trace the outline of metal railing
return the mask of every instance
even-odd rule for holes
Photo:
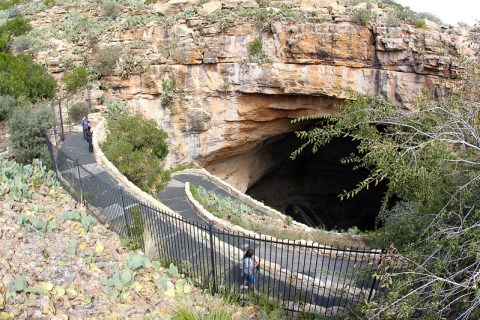
[[[170,214],[141,201],[121,187],[107,175],[94,174],[76,160],[70,158],[47,139],[54,167],[60,180],[75,199],[84,203],[95,212],[102,222],[107,223],[110,229],[129,240],[143,250],[146,254],[163,262],[176,264],[180,272],[191,278],[196,284],[209,287],[212,292],[225,292],[242,296],[247,293],[241,289],[243,273],[240,266],[244,251],[248,248],[254,248],[256,256],[261,258],[261,269],[256,275],[257,289],[263,294],[279,302],[288,312],[303,312],[328,316],[340,314],[349,306],[373,299],[379,294],[379,284],[374,275],[381,257],[379,250],[363,249],[332,248],[314,244],[305,244],[254,237],[235,232],[221,230],[211,225],[198,224]]]

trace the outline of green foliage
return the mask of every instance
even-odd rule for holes
[[[90,111],[90,108],[87,102],[79,102],[74,104],[69,108],[68,112],[69,122],[78,124],[82,120],[83,116],[88,115]]]
[[[201,186],[197,187],[190,185],[190,189],[194,197],[203,207],[214,215],[220,218],[226,218],[226,219],[241,225],[245,225],[243,222],[243,216],[256,214],[255,210],[242,202],[229,197],[227,198],[213,191],[208,191]]]
[[[17,17],[13,19],[7,20],[6,24],[0,25],[0,51],[7,51],[10,45],[13,38],[21,35],[25,34],[33,28],[30,23],[22,18]]]
[[[24,163],[31,163],[35,158],[39,158],[45,163],[49,164],[50,160],[49,153],[45,143],[45,137],[53,122],[53,115],[51,110],[46,107],[39,107],[35,108],[26,107],[22,108],[16,108],[10,117],[7,126],[10,136],[8,141],[12,156],[19,162]]]
[[[174,101],[173,96],[175,92],[176,86],[176,80],[173,76],[172,78],[168,78],[163,80],[162,83],[162,97],[161,95],[160,105],[165,108],[169,108],[171,109],[174,105]]]
[[[158,129],[154,120],[143,121],[139,116],[130,116],[121,116],[116,120],[109,120],[107,127],[108,135],[106,139],[101,146],[108,159],[129,179],[143,190],[148,192],[155,193],[164,187],[168,182],[170,177],[168,173],[163,171],[163,160],[168,153],[168,147],[166,143],[167,134],[162,130]]]
[[[392,104],[381,99],[350,92],[350,99],[337,117],[305,117],[319,120],[319,126],[312,130],[297,132],[298,136],[306,141],[300,150],[308,146],[316,151],[336,137],[348,137],[358,142],[358,153],[342,160],[370,170],[370,175],[353,189],[342,195],[347,198],[355,195],[361,190],[382,181],[387,181],[388,190],[383,210],[379,218],[385,226],[366,237],[378,245],[391,248],[380,265],[377,275],[386,287],[381,301],[366,306],[367,315],[377,314],[381,319],[440,318],[476,318],[480,316],[478,288],[470,286],[480,266],[479,252],[480,234],[480,198],[477,193],[480,186],[480,167],[478,161],[480,157],[480,95],[476,89],[480,83],[480,72],[477,64],[464,64],[467,77],[458,80],[454,89],[448,96],[432,101],[427,94],[407,110],[398,108]],[[399,199],[393,207],[388,207],[388,201],[393,196]]]
[[[18,224],[22,227],[30,231],[38,233],[42,235],[45,233],[50,232],[56,228],[57,226],[56,222],[55,222],[53,217],[51,217],[45,221],[45,222],[38,219],[34,216],[28,216],[28,217],[22,214],[17,217],[18,221]]]
[[[125,101],[121,101],[112,99],[105,99],[104,104],[107,108],[107,117],[108,121],[111,121],[118,120],[120,117],[129,115],[130,113],[129,107]]]
[[[192,309],[191,307],[187,306],[181,306],[176,308],[174,312],[174,319],[179,320],[230,320],[234,319],[233,314],[227,310],[221,307],[218,307],[209,311],[208,313],[201,313]]]
[[[95,60],[96,62],[94,66],[101,76],[105,76],[109,72],[114,69],[119,58],[122,50],[120,46],[108,46],[106,47],[102,47],[95,55]]]
[[[120,59],[117,70],[117,74],[123,77],[130,77],[131,75],[140,74],[145,72],[147,68],[147,63],[145,57],[131,54],[127,53],[124,57]]]
[[[69,246],[65,247],[64,248],[64,252],[68,254],[69,255],[75,256],[76,254],[76,250],[77,240],[74,238],[72,238]]]
[[[86,68],[82,66],[78,67],[77,67],[71,71],[66,73],[62,79],[66,87],[67,91],[72,92],[77,90],[87,85],[89,77],[88,72]]]
[[[24,53],[32,49],[34,45],[34,41],[31,36],[26,36],[25,35],[21,36],[15,37],[12,43],[13,50],[18,53]]]
[[[351,17],[353,22],[359,25],[363,26],[367,26],[370,22],[376,18],[376,14],[372,10],[355,8],[356,9],[350,9],[349,8],[348,13]]]
[[[53,7],[55,4],[56,6],[56,0],[43,0],[43,4],[48,8]]]
[[[121,4],[115,1],[104,1],[101,6],[102,14],[104,16],[114,20],[116,19],[119,13],[121,13],[122,8]]]
[[[415,22],[415,26],[418,28],[425,29],[426,27],[426,23],[424,19],[417,19]]]
[[[10,161],[0,156],[0,197],[8,197],[16,201],[26,198],[32,198],[32,189],[42,184],[48,187],[55,187],[59,185],[54,172],[47,169],[45,165],[38,159],[33,160],[32,164],[22,165],[14,161]]]
[[[248,48],[249,56],[247,60],[249,62],[263,63],[264,62],[271,62],[272,59],[263,51],[263,47],[261,39],[257,38],[248,44]]]
[[[8,96],[0,96],[0,121],[4,121],[4,120],[8,119],[9,115],[13,112],[15,108],[20,107],[24,107],[29,106],[29,102],[28,102],[21,98],[19,99],[15,99],[14,97]]]
[[[17,98],[22,96],[31,101],[53,97],[56,84],[54,79],[48,73],[47,69],[43,66],[35,63],[30,55],[22,55],[22,54],[15,56],[11,54],[0,52],[0,80],[0,95],[9,95]]]
[[[262,42],[260,38],[256,38],[256,39],[249,43],[248,45],[248,49],[249,55],[253,56],[258,55],[262,53]]]
[[[480,33],[480,26],[478,26],[473,28],[469,31],[476,33]]]
[[[129,249],[132,250],[141,249],[142,247],[143,238],[145,230],[145,222],[141,212],[142,206],[138,204],[135,205],[127,209],[130,214],[130,221],[129,226],[130,234]]]
[[[98,37],[104,32],[106,28],[105,24],[97,20],[92,20],[87,16],[79,14],[72,14],[60,24],[58,28],[64,32],[67,40],[79,45],[91,46],[98,41]]]
[[[0,10],[5,10],[10,8],[14,6],[20,2],[20,0],[0,0]]]

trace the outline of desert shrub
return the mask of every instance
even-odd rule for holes
[[[72,14],[64,21],[59,25],[59,29],[65,32],[65,36],[67,40],[72,42],[76,44],[87,45],[87,46],[92,45],[98,41],[98,37],[105,31],[106,25],[97,20],[91,20],[89,17],[78,14]]]
[[[14,6],[21,1],[19,0],[0,0],[0,10],[5,10],[10,8]]]
[[[480,26],[476,26],[478,27],[475,27],[470,30],[471,32],[480,33]]]
[[[173,98],[174,93],[176,88],[176,79],[174,78],[167,78],[169,79],[164,79],[162,82],[162,94],[160,102],[160,105],[165,108],[172,108],[174,103]]]
[[[376,15],[373,11],[366,9],[353,9],[348,11],[348,13],[351,17],[353,22],[356,24],[363,26],[367,26],[373,19],[375,19]]]
[[[115,20],[118,15],[121,11],[122,9],[122,5],[117,2],[113,1],[106,1],[102,3],[102,7],[101,8],[103,16],[108,17],[114,20]]]
[[[14,110],[15,108],[26,107],[30,105],[31,104],[22,97],[17,99],[11,96],[1,96],[0,94],[0,121],[3,121],[8,119],[8,118]]]
[[[12,43],[13,50],[20,53],[23,52],[30,50],[33,46],[33,41],[32,37],[25,35],[21,35],[23,36],[15,37]]]
[[[78,123],[82,120],[83,116],[87,115],[90,111],[90,108],[87,102],[79,102],[74,104],[69,108],[68,116],[71,123]]]
[[[12,111],[16,103],[16,99],[14,97],[8,96],[0,96],[0,121],[2,121],[6,120]]]
[[[9,20],[4,24],[0,26],[0,51],[7,51],[14,37],[22,35],[30,31],[32,27],[29,22],[21,18],[15,18]]]
[[[106,139],[101,145],[102,149],[109,160],[130,180],[143,190],[154,194],[166,186],[170,178],[168,171],[163,171],[163,160],[168,153],[168,147],[166,143],[167,133],[157,128],[154,120],[143,121],[139,116],[127,116],[121,116],[116,120],[109,120],[107,126],[108,134]]]
[[[45,164],[50,163],[49,153],[45,141],[45,137],[53,122],[53,115],[51,110],[46,107],[25,107],[21,108],[15,108],[9,119],[7,129],[10,135],[8,143],[13,157],[20,163],[30,163],[36,158],[41,159]]]
[[[125,116],[130,115],[130,109],[126,102],[107,98],[106,100],[105,98],[104,104],[107,108],[107,118],[109,121],[114,120],[118,120],[121,116]]]
[[[147,68],[147,64],[145,58],[141,56],[135,56],[132,54],[127,54],[124,58],[120,59],[117,71],[118,74],[123,77],[128,77],[135,74],[140,74],[144,72]]]
[[[110,46],[101,48],[95,56],[95,67],[101,76],[105,75],[115,67],[116,63],[120,56],[122,50],[120,46]]]
[[[145,0],[145,3],[148,4],[154,4],[158,1],[156,0]]]
[[[71,71],[66,73],[63,78],[63,81],[66,87],[67,91],[72,92],[87,85],[89,76],[88,77],[88,72],[86,68],[82,66],[76,68]]]
[[[258,38],[256,38],[256,39],[249,43],[248,46],[248,51],[250,56],[259,55],[262,51],[262,41]]]
[[[0,73],[2,81],[0,81],[0,95],[9,95],[15,97],[24,96],[27,100],[34,101],[40,99],[53,97],[56,84],[52,76],[48,74],[47,69],[43,66],[35,63],[30,55],[24,55],[22,54],[15,56],[9,53],[4,53],[0,52]]]
[[[418,28],[422,28],[422,29],[426,28],[426,24],[425,20],[421,19],[419,19],[415,21],[415,26]]]

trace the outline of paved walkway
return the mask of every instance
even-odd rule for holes
[[[230,233],[214,228],[215,236],[223,242],[243,250],[247,248],[254,248],[258,256],[265,260],[274,262],[286,270],[296,271],[322,281],[331,281],[330,287],[338,281],[342,281],[346,273],[358,263],[351,264],[347,259],[324,256],[319,259],[319,253],[314,250],[310,252],[291,246],[277,245],[251,237]],[[105,212],[110,222],[116,221],[119,225],[123,224],[124,209],[128,204],[122,204],[118,197],[116,190],[120,189],[120,185],[113,176],[97,163],[94,155],[88,152],[88,144],[83,139],[83,135],[79,132],[70,134],[60,147],[61,153],[74,160],[92,175],[111,188],[103,188],[103,190],[97,190],[95,207],[99,207]],[[207,180],[195,175],[179,174],[172,179],[164,190],[158,193],[157,198],[164,204],[187,220],[205,225],[209,224],[190,206],[185,193],[185,182],[189,182],[196,186],[201,186],[207,190],[212,191],[234,198],[234,196]],[[292,289],[292,285],[282,281],[280,285],[274,275],[269,275],[265,272],[260,274],[258,281],[264,285],[273,283],[279,286],[275,288],[267,288],[269,292],[274,289],[276,294],[285,293]],[[329,307],[343,303],[335,297],[330,299],[332,289],[314,293],[311,287],[308,296],[321,295],[313,299],[325,307]],[[350,285],[363,287],[371,285],[367,282],[359,282],[355,280],[350,280]],[[72,167],[59,168],[70,175],[76,175]],[[88,179],[82,179],[82,173],[78,172],[82,184],[88,184]],[[238,266],[232,266],[232,273],[239,273]],[[185,254],[198,254],[183,248]],[[126,189],[125,193],[134,198]],[[364,261],[358,264],[364,265]]]

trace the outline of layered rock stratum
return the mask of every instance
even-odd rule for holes
[[[100,79],[95,95],[125,100],[146,118],[155,119],[159,127],[169,132],[170,150],[166,166],[196,162],[241,190],[245,190],[263,176],[277,162],[266,150],[271,140],[277,139],[300,128],[290,122],[296,117],[321,113],[332,114],[344,103],[345,95],[342,89],[349,87],[356,91],[383,97],[393,102],[401,108],[406,108],[425,91],[433,97],[445,94],[462,74],[462,60],[478,58],[479,47],[476,35],[468,29],[427,23],[425,29],[402,23],[391,23],[387,18],[389,12],[372,3],[368,9],[377,14],[377,19],[364,26],[354,23],[349,10],[366,9],[368,4],[360,2],[323,0],[319,1],[302,0],[289,3],[282,1],[223,1],[172,0],[148,5],[125,2],[120,13],[113,18],[102,14],[101,4],[94,2],[56,6],[31,17],[38,31],[57,26],[59,31],[45,40],[51,50],[37,53],[37,59],[46,63],[59,79],[69,65],[83,63],[95,65],[95,53],[105,47],[117,45],[123,49],[116,68]],[[91,37],[72,36],[69,26],[84,16],[91,24]],[[52,58],[52,50],[62,53]]]

